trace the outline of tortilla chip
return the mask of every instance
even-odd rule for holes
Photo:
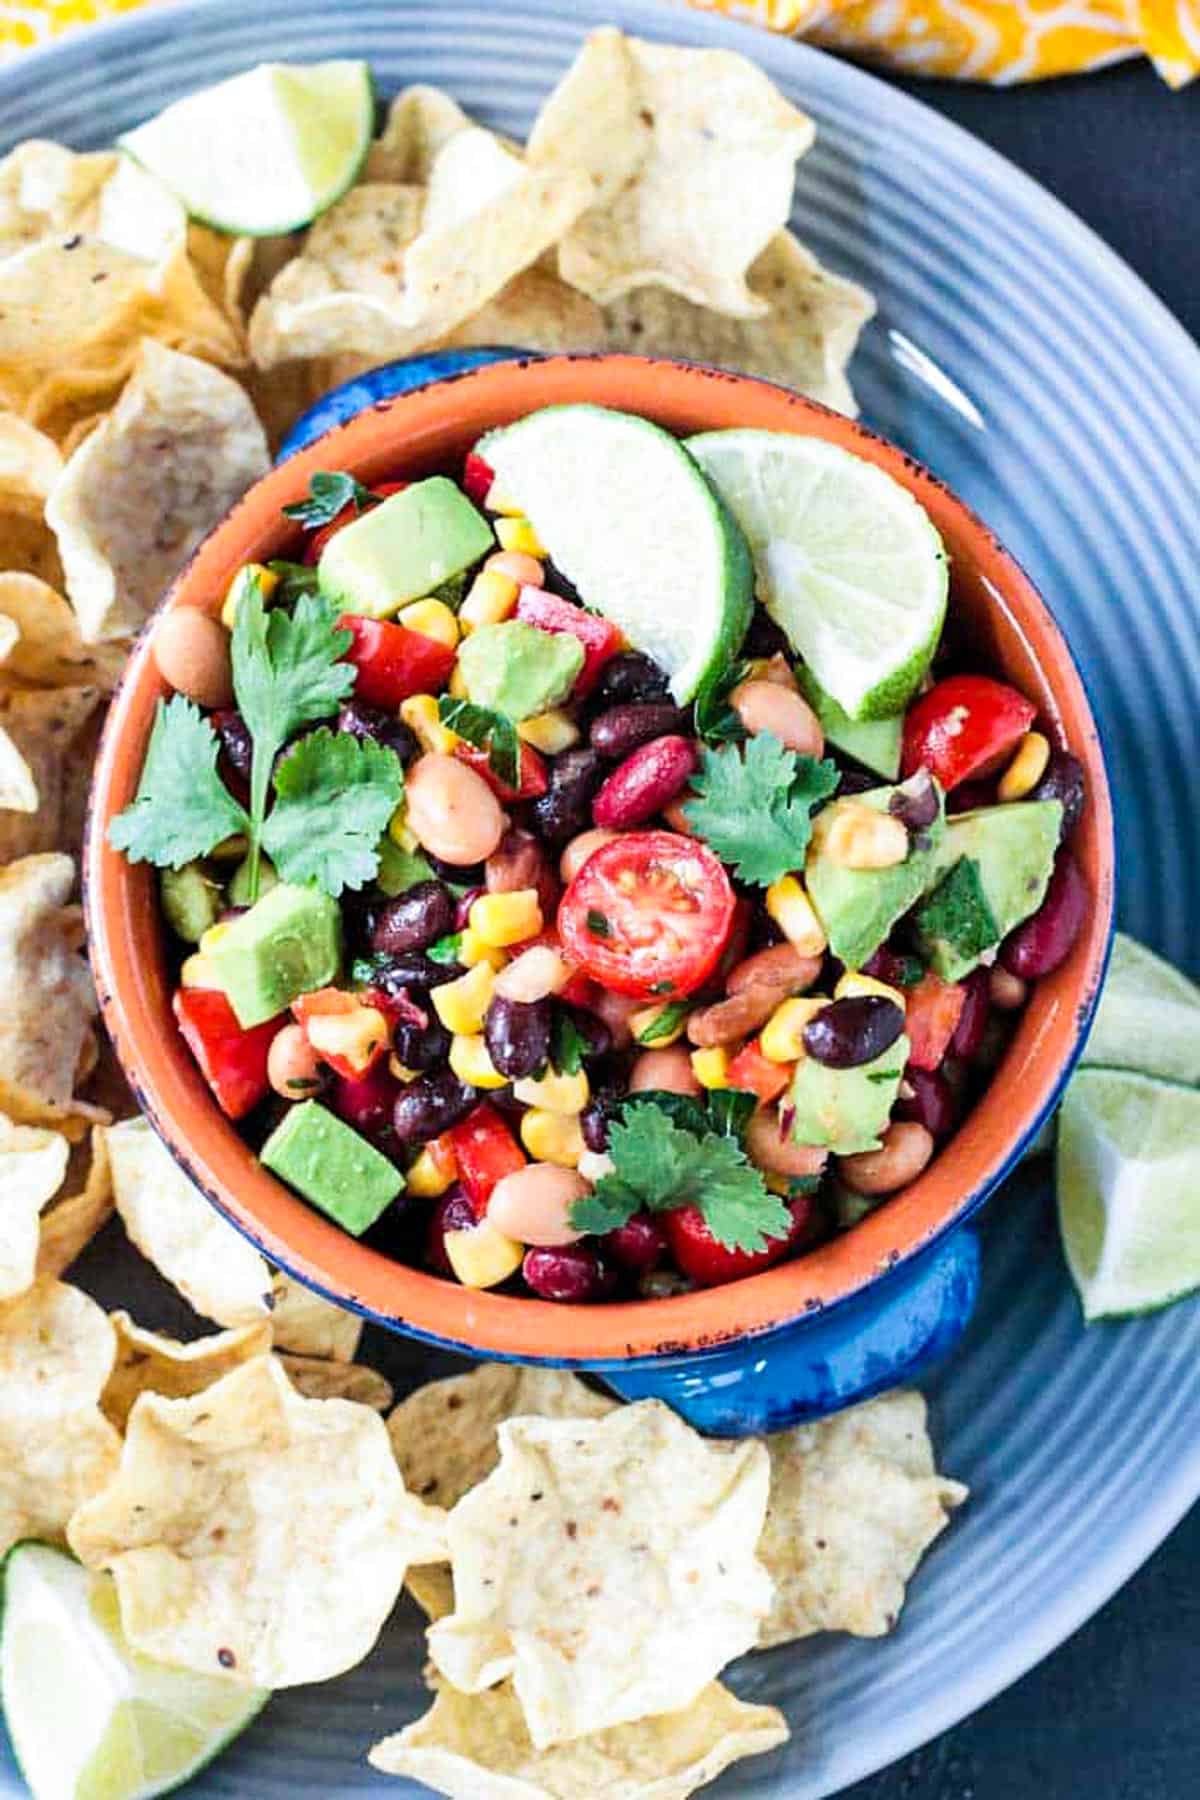
[[[790,215],[796,161],[814,142],[814,123],[790,105],[751,60],[732,52],[657,46],[605,28],[590,35],[572,67],[542,108],[529,139],[528,160],[536,168],[586,169],[593,185],[593,203],[559,244],[561,277],[604,305],[649,284],[664,287],[694,303],[746,319],[763,315],[767,303],[746,284],[747,271]]]
[[[506,346],[552,354],[595,350],[604,345],[606,327],[603,313],[585,296],[561,281],[544,260],[515,277],[478,312],[433,347]]]
[[[427,1715],[370,1750],[369,1762],[387,1774],[408,1776],[455,1800],[578,1800],[585,1795],[618,1797],[622,1800],[685,1800],[740,1759],[772,1750],[789,1739],[787,1723],[777,1708],[746,1704],[714,1681],[685,1709],[618,1726],[549,1750],[538,1750],[532,1743],[512,1684],[504,1683],[483,1695],[465,1696],[443,1686]]]
[[[47,238],[71,232],[94,203],[105,182],[111,178],[120,159],[114,152],[80,154],[49,140],[31,139],[17,145],[0,163],[0,259]]]
[[[0,495],[28,502],[40,508],[48,497],[61,474],[62,456],[53,441],[14,413],[0,413]]]
[[[8,731],[0,724],[0,833],[8,826],[12,829],[16,823],[3,817],[5,813],[36,814],[39,801],[39,791],[32,769],[17,743]],[[18,847],[12,854],[23,854],[30,846],[21,839],[38,835],[32,826],[22,831],[13,829],[13,837]],[[0,705],[4,697],[0,694]]]
[[[768,1499],[769,1461],[761,1443],[712,1447],[661,1403],[645,1400],[597,1420],[509,1419],[499,1426],[500,1465],[454,1507],[447,1524],[457,1610],[429,1628],[429,1650],[440,1672],[463,1692],[478,1693],[511,1676],[534,1743],[540,1749],[648,1716],[688,1707],[725,1664],[753,1645],[771,1602],[771,1581],[754,1555]]]
[[[938,1475],[926,1425],[926,1404],[920,1393],[897,1390],[819,1422],[774,1435],[766,1440],[771,1462],[770,1502],[759,1551],[776,1584],[774,1603],[758,1637],[762,1648],[826,1630],[843,1631],[860,1636],[880,1636],[894,1628],[905,1598],[905,1586],[927,1548],[947,1525],[949,1512],[968,1497],[966,1486]]]
[[[104,1311],[84,1293],[54,1281],[40,1281],[21,1297],[0,1308],[0,1555],[23,1537],[62,1543],[68,1521],[79,1505],[101,1490],[117,1468],[120,1438],[96,1404],[115,1357],[115,1335]]]
[[[346,1363],[352,1362],[358,1348],[364,1325],[363,1317],[336,1305],[281,1271],[275,1271],[270,1305],[275,1348],[301,1356]]]
[[[864,324],[874,313],[874,301],[865,289],[826,270],[790,232],[779,232],[753,266],[749,276],[751,290],[769,303],[771,310],[761,319],[737,319],[696,306],[661,287],[642,287],[605,309],[606,343],[609,350],[680,358],[713,365],[775,381],[852,417],[858,409],[845,372]]]
[[[107,1566],[116,1578],[124,1630],[134,1648],[172,1664],[273,1688],[327,1679],[355,1665],[369,1652],[398,1595],[409,1560],[433,1560],[443,1551],[444,1518],[406,1493],[381,1420],[373,1411],[344,1400],[311,1401],[297,1395],[277,1362],[267,1355],[237,1368],[197,1397],[172,1400],[145,1393],[131,1414],[119,1470],[106,1490],[75,1514],[70,1527],[70,1547],[89,1567]]]
[[[116,1334],[117,1351],[115,1365],[100,1398],[101,1409],[117,1429],[124,1432],[130,1412],[140,1395],[147,1392],[174,1399],[191,1397],[204,1391],[233,1369],[269,1352],[271,1343],[270,1325],[264,1322],[217,1333],[184,1343],[138,1326],[126,1311],[120,1310],[109,1315]]]
[[[453,98],[438,88],[418,83],[400,91],[391,103],[383,132],[370,147],[363,178],[366,182],[400,183],[423,187],[428,185],[434,161],[451,137],[472,126],[472,121]]]
[[[49,854],[25,857],[0,871],[0,1108],[22,1123],[57,1123],[57,1119],[29,1115],[37,1107],[68,1108],[72,1100],[75,1072],[97,1008],[90,972],[76,948],[77,919],[66,905],[74,884],[75,868],[70,856]]]
[[[40,1214],[63,1184],[71,1146],[61,1133],[18,1125],[0,1113],[0,1301],[8,1301],[25,1292],[35,1280],[38,1254]]]
[[[561,1419],[601,1419],[617,1408],[617,1402],[592,1390],[570,1371],[510,1364],[483,1364],[466,1374],[427,1383],[407,1396],[391,1415],[388,1425],[394,1451],[408,1488],[421,1497],[448,1510],[493,1472],[499,1461],[498,1425],[513,1416]]]
[[[73,791],[86,790],[92,759],[81,755],[79,738],[102,698],[98,689],[89,685],[66,688],[0,692],[0,864],[40,852],[76,848],[81,838],[82,809],[67,805]],[[28,774],[33,803],[24,805],[5,788],[4,777],[4,743],[11,744]]]
[[[280,1353],[277,1358],[298,1393],[310,1399],[341,1398],[366,1406],[379,1413],[387,1413],[393,1404],[394,1392],[390,1383],[374,1369],[359,1364],[329,1361],[319,1357]]]
[[[6,655],[0,655],[0,676],[11,675],[28,684],[59,688],[87,685],[110,693],[121,676],[130,646],[123,641],[91,647],[83,645],[74,613],[64,597],[40,578],[26,572],[0,572],[0,621],[10,621],[17,635]]]
[[[66,1192],[41,1216],[36,1271],[38,1277],[60,1277],[73,1264],[114,1213],[111,1172],[102,1128],[96,1127],[91,1132],[90,1146],[86,1149],[80,1144],[73,1146],[65,1184]],[[76,1163],[81,1169],[86,1159],[87,1174],[82,1186],[76,1187]]]
[[[272,1283],[268,1265],[247,1240],[225,1221],[178,1165],[145,1120],[137,1117],[107,1128],[105,1139],[111,1163],[116,1208],[132,1243],[200,1315],[228,1328],[257,1323],[271,1317]]]
[[[57,538],[66,572],[66,584],[84,643],[124,636],[142,623],[196,544],[270,464],[265,434],[242,387],[206,363],[145,341],[137,370],[109,419],[72,455],[45,511]]]

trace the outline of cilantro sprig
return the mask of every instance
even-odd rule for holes
[[[376,496],[346,472],[316,472],[310,477],[309,494],[304,500],[285,506],[282,510],[285,516],[309,529],[316,529],[330,523],[346,506],[352,505],[357,512],[374,503]]]
[[[274,774],[276,802],[262,829],[262,844],[283,879],[295,883],[314,882],[335,899],[346,888],[357,889],[373,878],[378,865],[378,842],[400,800],[403,787],[402,768],[394,752],[369,740],[360,740],[324,727],[300,739],[280,762]]]
[[[216,770],[220,744],[210,724],[193,702],[179,694],[159,704],[136,798],[109,826],[109,841],[132,862],[149,862],[175,870],[212,850],[221,840],[249,831],[249,817],[225,786]]]
[[[696,795],[685,807],[686,818],[700,836],[743,882],[767,886],[803,865],[812,832],[812,810],[835,792],[840,777],[835,763],[788,751],[771,733],[761,733],[749,739],[743,748],[735,744],[703,751],[701,768],[691,781]]]
[[[444,694],[439,699],[439,715],[441,722],[475,747],[486,750],[490,767],[498,780],[515,791],[520,785],[520,743],[514,723],[504,715],[494,710]]]

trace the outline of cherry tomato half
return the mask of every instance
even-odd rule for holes
[[[686,996],[701,986],[718,963],[732,928],[737,903],[727,875],[715,855],[697,840],[661,830],[626,833],[592,853],[569,885],[559,908],[558,926],[567,957],[605,987],[632,996],[674,998]]]
[[[781,1238],[769,1239],[762,1250],[755,1252],[727,1248],[713,1237],[698,1207],[688,1205],[659,1214],[675,1261],[684,1274],[699,1287],[717,1286],[758,1272],[776,1263],[793,1250],[810,1248],[824,1233],[824,1220],[814,1195],[796,1196],[786,1203],[792,1221]]]
[[[924,766],[947,791],[961,783],[998,771],[1033,723],[1037,709],[1010,685],[985,676],[955,675],[942,680],[912,705],[904,725],[902,771],[905,778]]]

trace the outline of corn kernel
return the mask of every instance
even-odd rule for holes
[[[855,870],[874,870],[895,866],[906,860],[909,852],[909,835],[902,821],[889,813],[877,811],[854,798],[835,802],[827,809],[822,835],[824,853],[835,866]]]
[[[787,875],[767,887],[765,899],[767,912],[792,946],[805,956],[820,956],[827,947],[826,935],[801,880],[796,875]]]
[[[499,1231],[486,1217],[473,1228],[445,1233],[443,1240],[446,1255],[457,1278],[463,1285],[475,1289],[486,1289],[500,1284],[520,1267],[524,1256],[524,1246]]]
[[[495,973],[487,962],[480,962],[460,977],[431,989],[431,998],[442,1024],[454,1034],[470,1035],[482,1032],[484,1019],[494,989]]]
[[[198,951],[185,958],[180,970],[180,984],[184,987],[215,989],[219,987],[211,962]]]
[[[447,1191],[454,1179],[454,1167],[444,1165],[434,1158],[427,1147],[423,1147],[406,1172],[406,1190],[408,1194],[426,1198],[436,1198]]]
[[[452,754],[460,740],[457,734],[440,722],[437,699],[432,694],[416,694],[403,701],[400,708],[400,717],[415,734],[422,749],[431,753]]]
[[[1042,733],[1032,730],[1022,738],[1012,760],[998,783],[997,792],[998,799],[1003,802],[1019,800],[1028,795],[1041,779],[1050,760],[1050,743]]]
[[[448,1059],[451,1069],[466,1084],[486,1089],[494,1089],[506,1085],[506,1077],[496,1070],[491,1060],[484,1037],[480,1034],[456,1034],[452,1038]]]
[[[523,516],[502,517],[496,521],[494,528],[502,548],[507,551],[520,552],[542,560],[548,554],[529,519]]]
[[[523,1145],[533,1160],[576,1169],[586,1149],[577,1115],[569,1116],[533,1106],[521,1117],[520,1132]]]
[[[543,919],[537,889],[528,889],[482,895],[471,905],[469,916],[469,926],[485,944],[498,948],[504,948],[537,935],[543,929]]]
[[[658,1023],[668,1011],[671,1003],[664,1003],[643,1008],[629,1015],[628,1024],[636,1042],[656,1049],[667,1047],[677,1042],[682,1036],[687,1024],[687,1013],[676,1013],[674,1025],[667,1021],[660,1029],[656,1028]]]
[[[824,996],[790,997],[778,1006],[762,1029],[759,1041],[761,1052],[769,1061],[780,1064],[796,1061],[806,1054],[803,1038],[804,1028],[813,1017],[830,1003]]]
[[[306,1020],[305,1031],[313,1050],[323,1058],[339,1057],[345,1060],[356,1074],[362,1074],[370,1065],[381,1044],[387,1042],[388,1026],[383,1014],[376,1008],[368,1005],[359,1005],[346,1012],[313,1014]]]
[[[233,577],[226,594],[221,613],[221,621],[229,631],[233,631],[238,607],[242,599],[249,591],[253,582],[257,582],[263,601],[267,602],[279,583],[279,575],[261,563],[251,562],[241,567]]]
[[[888,999],[904,1010],[906,1006],[906,996],[902,991],[875,978],[856,971],[845,971],[833,989],[834,999],[876,996]]]
[[[459,610],[458,623],[461,631],[464,635],[483,625],[499,623],[510,617],[516,608],[520,591],[516,582],[499,572],[484,570],[476,576]]]
[[[724,1045],[693,1051],[690,1059],[693,1072],[703,1088],[712,1090],[728,1087],[728,1070],[731,1057],[728,1049]]]
[[[563,1116],[578,1115],[588,1103],[590,1092],[587,1074],[582,1070],[569,1076],[549,1069],[541,1078],[527,1077],[514,1083],[513,1088],[514,1097],[528,1106]]]
[[[407,823],[407,810],[403,800],[393,813],[388,826],[388,834],[393,843],[399,848],[411,853],[419,850],[420,842],[415,833]]]
[[[402,608],[397,615],[397,620],[400,624],[449,648],[456,648],[461,635],[457,619],[450,607],[441,601],[431,598],[419,601]]]
[[[518,737],[545,755],[556,755],[570,748],[579,742],[581,734],[579,728],[570,715],[560,709],[553,709],[522,721],[517,727]]]
[[[505,952],[498,947],[485,943],[478,933],[468,926],[460,935],[459,950],[456,958],[465,968],[471,968],[480,963],[487,963],[496,973],[504,968],[508,960]]]
[[[464,674],[459,664],[456,662],[450,676],[447,689],[452,698],[465,700],[469,698],[469,692]]]

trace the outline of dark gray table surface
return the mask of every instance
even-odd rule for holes
[[[1200,1791],[1200,1518],[1199,1506],[1126,1588],[1045,1663],[973,1717],[910,1758],[850,1790],[846,1800],[1195,1800]],[[1129,262],[1194,336],[1200,336],[1200,84],[1172,95],[1147,67],[1127,65],[1100,75],[1004,91],[924,81],[897,84],[982,138],[1058,196]]]

